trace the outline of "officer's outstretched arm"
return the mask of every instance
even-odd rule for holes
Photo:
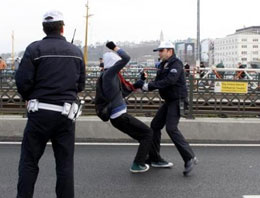
[[[182,66],[179,64],[175,64],[174,67],[169,68],[169,72],[167,76],[163,79],[158,81],[153,81],[148,84],[148,90],[151,91],[155,90],[156,89],[161,89],[166,88],[172,85],[176,84],[180,76],[183,72],[182,71]]]
[[[29,96],[34,85],[35,69],[35,67],[33,63],[33,58],[29,49],[28,47],[25,52],[15,76],[17,89],[19,94],[21,95],[24,100],[27,100]]]

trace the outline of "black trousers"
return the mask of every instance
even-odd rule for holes
[[[144,165],[146,159],[151,147],[153,135],[153,132],[151,128],[150,128],[142,122],[130,115],[126,113],[115,119],[110,119],[111,122],[113,126],[124,133],[125,133],[140,143],[134,162],[138,164]]]
[[[178,128],[178,124],[180,119],[180,112],[179,101],[177,100],[165,103],[160,107],[157,113],[151,123],[151,127],[153,130],[153,143],[154,147],[157,152],[156,152],[152,149],[149,154],[150,160],[153,161],[160,159],[160,156],[158,156],[158,153],[160,153],[161,131],[166,124],[166,130],[171,139],[185,162],[186,162],[195,156],[190,146],[181,133]]]
[[[30,113],[28,115],[28,119],[26,127],[24,131],[24,135],[21,148],[21,153],[19,167],[18,193],[17,198],[32,198],[33,196],[35,183],[39,172],[38,162],[43,154],[48,141],[51,140],[56,163],[56,173],[57,177],[56,190],[57,198],[74,198],[74,176],[73,171],[75,132],[75,123],[70,120],[66,117],[61,115],[61,113],[52,111],[40,110],[38,112]]]

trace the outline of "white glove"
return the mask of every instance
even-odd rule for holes
[[[142,88],[143,91],[149,91],[148,87],[148,83],[145,83]]]

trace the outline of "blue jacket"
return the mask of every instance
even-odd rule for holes
[[[130,59],[129,55],[121,49],[116,53],[121,57],[121,58],[122,59],[115,63],[115,65],[108,69],[104,71],[103,76],[103,84],[102,89],[103,87],[104,94],[111,102],[111,108],[112,114],[126,108],[126,103],[125,103],[121,89],[121,83],[118,74],[122,68],[123,69],[126,66]]]
[[[85,66],[82,53],[77,47],[70,43],[61,35],[49,35],[42,40],[34,42],[28,46],[25,52],[16,75],[16,83],[18,91],[24,100],[37,99],[42,102],[57,103],[71,102],[75,101],[77,97],[77,93],[83,91],[85,86]]]
[[[155,81],[149,82],[148,87],[149,91],[152,91],[156,89],[159,89],[160,96],[166,101],[171,101],[179,99],[183,99],[187,97],[187,90],[186,83],[183,66],[182,62],[174,55],[167,61],[164,61],[160,63],[159,68]]]

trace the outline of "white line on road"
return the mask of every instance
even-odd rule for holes
[[[244,195],[243,198],[260,198],[260,195]]]
[[[96,142],[98,143],[92,142],[76,142],[75,145],[80,146],[135,146],[140,145],[137,143],[108,143]],[[196,147],[260,147],[260,144],[191,144],[191,146]],[[21,142],[0,142],[0,145],[21,145]],[[173,144],[167,143],[162,143],[161,146],[174,146]],[[49,145],[51,145],[50,141],[48,144]]]

